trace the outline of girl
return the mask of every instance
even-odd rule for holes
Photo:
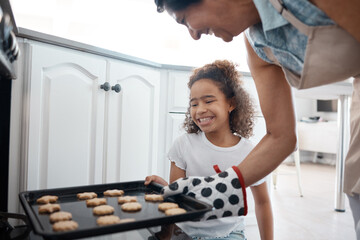
[[[213,62],[195,70],[190,79],[188,86],[190,90],[190,102],[183,128],[188,132],[177,138],[167,156],[171,162],[170,179],[171,183],[180,178],[192,176],[209,176],[226,169],[241,162],[253,148],[253,144],[246,138],[252,135],[254,110],[248,95],[241,86],[240,76],[233,63],[225,60]],[[177,224],[183,231],[195,239],[246,239],[244,235],[244,217],[232,216],[224,218],[213,219],[203,222],[186,222]],[[260,233],[262,239],[273,239],[273,223],[271,206],[266,183],[263,179],[251,186],[251,190],[255,201],[255,210]],[[167,182],[158,176],[152,175],[145,178],[146,185],[153,181],[166,186]]]

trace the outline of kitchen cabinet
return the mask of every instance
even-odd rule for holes
[[[48,44],[25,40],[23,44],[24,54],[24,65],[21,69],[24,73],[23,125],[24,130],[18,142],[23,145],[21,162],[23,167],[24,177],[22,190],[30,190],[84,185],[120,181],[139,180],[156,171],[158,162],[156,149],[158,140],[160,71],[155,68],[108,58]]]
[[[64,48],[39,43],[29,42],[27,46],[27,56],[28,70],[25,74],[28,80],[25,96],[27,96],[26,103],[27,138],[25,139],[26,151],[24,158],[26,178],[26,189],[40,189],[100,183],[102,178],[102,161],[104,153],[103,148],[105,97],[105,91],[99,88],[106,81],[106,61],[96,56],[87,54]]]
[[[106,182],[138,180],[142,180],[148,175],[157,174],[158,161],[159,121],[160,93],[160,71],[156,69],[125,62],[111,60],[108,62],[109,74],[109,80],[113,86],[120,85],[122,90],[117,94],[109,94],[107,123],[108,128],[106,132],[107,137],[106,152],[105,152],[107,160],[106,166]]]

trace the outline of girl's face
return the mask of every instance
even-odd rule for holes
[[[178,11],[173,11],[165,7],[166,11],[180,24],[185,25],[193,39],[198,40],[202,34],[213,34],[217,37],[221,38],[226,42],[232,41],[233,37],[238,35],[250,26],[250,22],[255,14],[247,10],[249,4],[253,6],[252,0],[243,0],[239,10],[239,6],[234,5],[234,1],[208,0],[202,0],[200,3],[192,4],[184,10]]]
[[[226,133],[230,131],[229,118],[229,113],[235,108],[231,105],[231,101],[227,99],[223,93],[212,79],[200,79],[193,84],[190,90],[190,114],[192,119],[199,128],[206,134],[211,133],[222,132]]]

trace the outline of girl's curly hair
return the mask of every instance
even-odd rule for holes
[[[195,69],[190,77],[188,84],[189,90],[196,81],[203,79],[209,79],[213,80],[224,94],[228,100],[234,99],[235,109],[230,114],[229,119],[231,132],[248,139],[252,135],[254,124],[254,107],[248,93],[242,87],[241,75],[236,69],[236,65],[230,61],[224,60],[216,60],[214,63],[207,64],[200,68]],[[193,121],[190,114],[190,103],[189,105],[183,126],[188,133],[197,133],[201,131],[199,127]]]

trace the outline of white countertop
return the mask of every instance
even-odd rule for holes
[[[353,86],[353,79],[348,79],[348,80],[331,84],[302,90],[294,89],[293,90],[295,97],[304,98],[318,99],[323,100],[337,99],[342,95],[352,96]]]

